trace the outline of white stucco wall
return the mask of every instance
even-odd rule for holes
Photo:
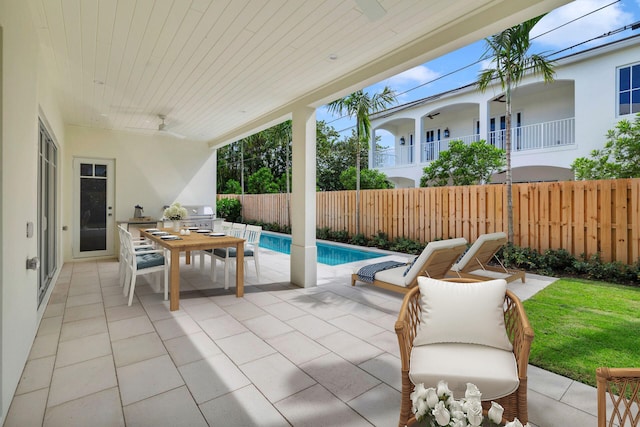
[[[60,116],[53,93],[41,64],[36,30],[32,24],[27,2],[0,0],[0,26],[2,30],[2,69],[1,73],[2,111],[0,119],[1,175],[1,209],[0,233],[2,237],[0,260],[0,376],[1,380],[0,399],[0,424],[3,423],[29,353],[45,304],[37,311],[37,273],[25,268],[26,259],[37,255],[37,234],[31,238],[26,237],[26,222],[37,224],[38,133],[38,116],[42,117],[55,137],[59,150],[63,150],[64,140]]]
[[[186,205],[202,204],[215,206],[215,196],[216,174],[214,153],[205,142],[192,142],[161,135],[120,132],[72,126],[66,126],[67,149],[63,161],[64,169],[69,172],[65,176],[62,189],[64,194],[69,195],[68,200],[65,204],[62,222],[69,227],[65,240],[64,253],[65,262],[72,259],[72,239],[73,209],[72,196],[74,189],[74,177],[72,172],[73,158],[83,157],[115,160],[115,204],[114,208],[116,220],[126,220],[133,216],[135,204],[143,206],[145,215],[160,218],[163,212],[163,206],[177,201]]]

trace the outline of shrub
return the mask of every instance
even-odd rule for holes
[[[241,221],[241,209],[242,209],[240,201],[236,199],[224,198],[217,201],[216,206],[216,216],[219,218],[223,218],[227,221],[232,222],[237,222]]]
[[[368,242],[369,243],[367,238],[361,233],[359,233],[355,235],[350,239],[349,243],[353,245],[364,246],[369,246]]]
[[[389,250],[399,252],[413,254],[417,254],[421,253],[424,247],[421,243],[407,238],[397,237],[389,245]]]
[[[329,227],[324,227],[320,228],[316,228],[316,238],[318,239],[325,240],[329,240],[330,231],[331,231]]]
[[[329,234],[329,240],[345,243],[349,242],[349,235],[347,230],[343,230],[339,231],[331,232]]]

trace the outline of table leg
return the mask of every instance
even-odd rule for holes
[[[236,252],[236,297],[243,297],[244,293],[244,242],[237,243]]]
[[[171,251],[170,279],[170,311],[175,311],[179,309],[180,276],[179,275],[180,251],[176,249]]]
[[[186,261],[185,261],[187,265],[191,263],[191,253],[190,251],[186,251],[185,258]]]

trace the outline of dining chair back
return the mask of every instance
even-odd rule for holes
[[[640,368],[618,368],[600,367],[596,369],[597,393],[598,423],[598,427],[636,427],[640,426]],[[607,405],[610,409],[610,413],[607,416]]]
[[[245,241],[244,254],[245,272],[248,261],[253,260],[255,266],[257,279],[260,280],[259,253],[259,247],[262,228],[261,226],[247,225],[245,233]]]
[[[222,221],[221,224],[221,231],[226,234],[229,234],[231,228],[233,224],[233,223],[225,221]]]

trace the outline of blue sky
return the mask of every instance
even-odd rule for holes
[[[544,17],[532,31],[533,40],[532,51],[539,52],[553,53],[632,24],[640,20],[640,0],[576,0],[551,12]],[[484,52],[485,44],[483,39],[472,44],[380,82],[365,89],[368,93],[378,92],[386,85],[400,93],[408,91],[397,98],[400,104],[430,96],[474,82],[484,64],[479,63],[458,72],[453,72],[478,60]],[[317,109],[317,119],[326,121],[344,136],[351,134],[351,129],[355,124],[355,120],[328,114],[325,107]],[[616,34],[586,43],[551,57],[553,59],[616,40],[640,33],[640,29],[634,31],[627,29]],[[571,23],[568,22],[587,14],[590,14]],[[564,24],[568,24],[546,34],[545,33]],[[388,145],[385,140],[382,145]]]

